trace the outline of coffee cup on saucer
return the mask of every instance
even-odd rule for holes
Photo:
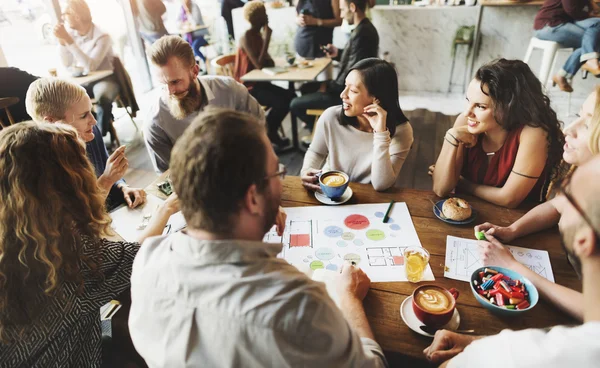
[[[417,318],[424,324],[429,327],[438,328],[447,324],[451,319],[454,313],[456,306],[456,299],[458,299],[459,293],[455,288],[448,289],[436,285],[428,284],[417,287],[413,292],[412,297],[412,304],[413,310]]]
[[[329,198],[333,200],[339,200],[343,195],[348,187],[349,179],[348,175],[343,172],[334,170],[322,173],[318,175],[320,187],[322,192]]]
[[[69,72],[72,78],[73,77],[78,77],[83,76],[84,72],[84,68],[77,66],[73,66],[69,68]]]

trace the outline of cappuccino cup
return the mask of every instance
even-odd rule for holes
[[[428,284],[417,287],[413,292],[412,306],[415,314],[418,319],[427,326],[435,328],[439,328],[447,324],[452,318],[456,305],[456,299],[458,299],[459,293],[456,289],[452,288],[448,290],[436,285]]]
[[[320,187],[322,192],[328,197],[333,200],[339,200],[342,196],[348,187],[349,179],[348,175],[340,171],[329,171],[318,175]]]

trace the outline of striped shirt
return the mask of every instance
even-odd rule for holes
[[[74,283],[64,283],[59,287],[63,298],[49,298],[41,296],[36,303],[43,303],[45,306],[35,323],[26,327],[23,337],[17,341],[13,341],[7,344],[0,343],[0,367],[23,368],[50,367],[101,367],[101,341],[100,307],[116,297],[130,287],[130,279],[133,260],[139,248],[138,243],[114,242],[103,239],[97,251],[100,255],[92,253],[91,240],[83,238],[83,254],[94,259],[101,258],[100,270],[104,278],[100,281],[85,264],[81,266],[84,283],[83,293],[78,293],[78,285]],[[15,331],[8,329],[9,338],[15,336]]]

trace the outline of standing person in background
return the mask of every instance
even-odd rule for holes
[[[333,43],[333,29],[343,23],[340,14],[339,0],[299,0],[296,7],[297,13],[297,23],[298,27],[294,41],[294,46],[297,54],[305,58],[313,58],[326,56],[321,47]]]
[[[235,38],[234,34],[232,14],[232,10],[236,8],[243,7],[247,1],[235,0],[221,0],[221,16],[225,19],[229,36],[233,39]]]
[[[600,65],[598,60],[600,56],[600,9],[593,0],[545,0],[540,10],[536,15],[534,23],[535,37],[545,40],[558,42],[561,46],[575,49],[567,60],[560,71],[552,77],[553,85],[557,84],[562,91],[572,93],[573,89],[569,82],[580,68],[600,78]]]
[[[244,6],[244,18],[251,24],[251,28],[240,38],[240,45],[237,52],[235,68],[235,79],[239,81],[241,77],[252,70],[270,66],[274,66],[274,61],[268,53],[268,49],[272,30],[268,25],[268,18],[264,4],[259,1],[251,1]],[[288,115],[290,103],[295,95],[290,91],[277,86],[269,82],[258,82],[254,83],[244,83],[253,97],[262,105],[269,107],[270,111],[266,117],[268,136],[273,145],[276,152],[282,151],[289,143],[289,139],[280,137],[278,132],[283,120]],[[264,39],[260,31],[264,30]]]
[[[204,23],[201,11],[198,5],[192,0],[181,0],[182,5],[178,17],[178,21],[183,25],[189,24],[191,26],[197,26],[204,25]],[[202,29],[189,33],[185,34],[185,38],[192,47],[195,56],[200,59],[206,64],[206,58],[200,50],[200,48],[209,44],[204,37],[208,35],[208,29]]]
[[[168,34],[163,21],[162,17],[166,12],[166,8],[164,4],[161,0],[131,0],[135,5],[135,7],[132,6],[133,11],[138,20],[140,34],[144,40],[151,44],[152,44],[161,37]]]
[[[112,42],[110,36],[93,23],[89,7],[84,0],[68,0],[64,10],[63,17],[72,31],[67,31],[63,23],[54,26],[54,34],[59,43],[59,51],[62,63],[66,67],[78,66],[89,72],[97,70],[113,70],[113,57]],[[114,77],[109,77],[85,86],[89,95],[97,100],[96,112],[99,127],[103,137],[108,132],[112,118],[112,105],[119,93],[119,86]]]

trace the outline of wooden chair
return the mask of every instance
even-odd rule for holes
[[[316,125],[321,115],[323,114],[325,110],[317,109],[307,109],[306,114],[310,116],[315,116],[315,119],[313,127],[310,138],[311,142],[314,135],[314,134],[316,130]]]
[[[9,126],[15,124],[15,122],[9,110],[9,107],[14,105],[18,103],[20,98],[16,97],[6,97],[4,98],[0,98],[0,111],[5,110],[8,118],[8,122],[4,122],[1,118],[0,121],[0,128],[4,128]]]
[[[216,75],[228,76],[234,78],[234,72],[236,56],[235,54],[226,54],[228,55],[223,55],[211,60],[211,67],[213,68]]]

